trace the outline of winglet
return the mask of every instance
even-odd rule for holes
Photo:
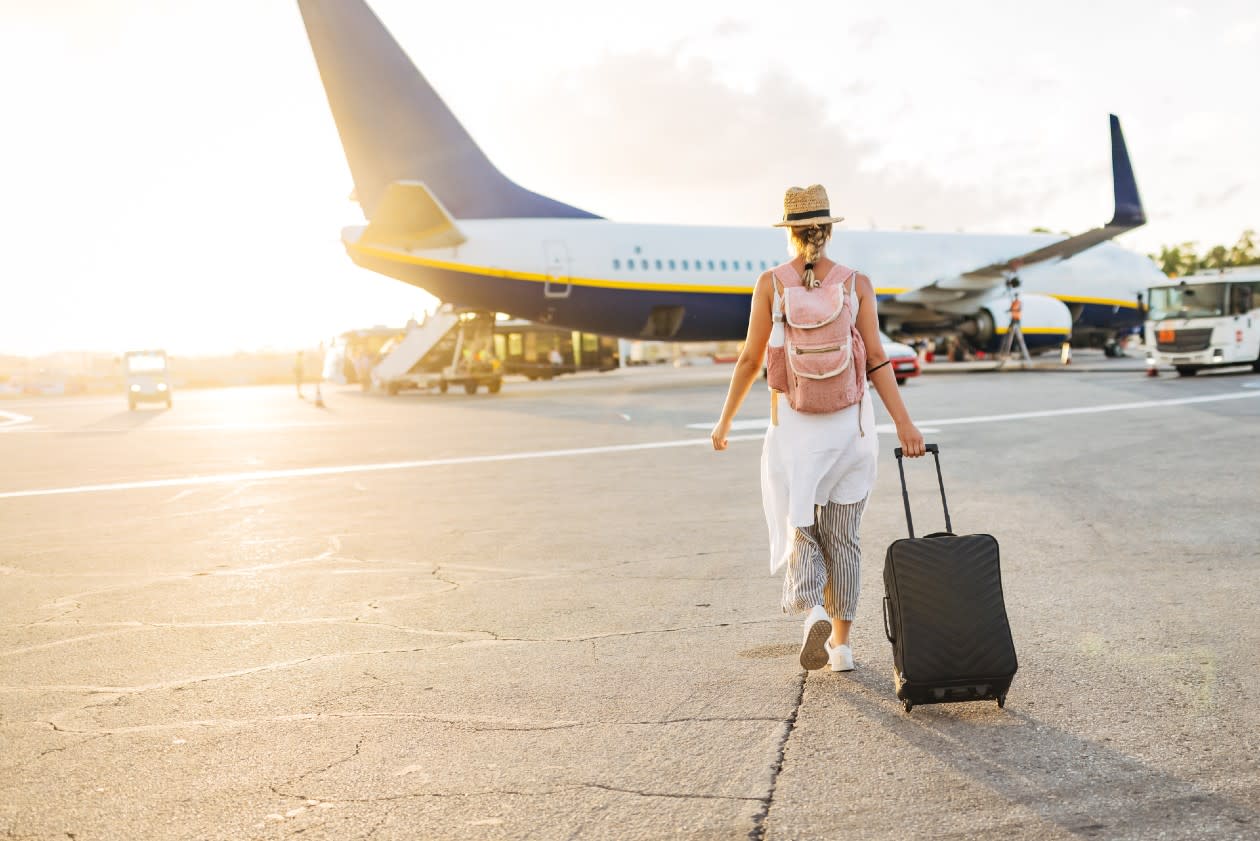
[[[1111,113],[1110,121],[1115,208],[1114,215],[1109,225],[1128,228],[1142,226],[1146,221],[1131,163],[1118,117]]]

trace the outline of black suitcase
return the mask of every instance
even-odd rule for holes
[[[1001,708],[1018,666],[1003,597],[998,542],[990,534],[955,535],[952,531],[936,444],[926,446],[934,456],[944,510],[946,531],[915,539],[900,447],[895,448],[910,538],[893,541],[887,552],[884,569],[885,596],[883,603],[886,634],[893,648],[895,692],[907,713],[917,704],[995,700]]]

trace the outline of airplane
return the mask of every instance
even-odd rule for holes
[[[744,339],[753,287],[759,273],[785,260],[785,235],[774,228],[619,223],[519,186],[493,165],[364,0],[297,0],[354,183],[353,194],[369,223],[344,227],[340,237],[349,256],[357,265],[424,289],[446,302],[587,332],[634,339],[686,342]],[[1016,288],[1023,303],[1022,331],[1033,353],[1065,342],[1114,350],[1116,339],[1143,323],[1142,292],[1167,280],[1152,260],[1108,241],[1146,221],[1118,117],[1110,115],[1115,210],[1110,222],[1079,235],[946,233],[834,229],[830,252],[872,278],[879,301],[881,325],[887,332],[920,335],[961,334],[975,349],[996,350],[1010,324],[1009,303]]]

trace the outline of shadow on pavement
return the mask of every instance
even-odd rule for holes
[[[138,428],[163,415],[168,411],[165,406],[146,407],[142,406],[134,410],[125,411],[99,420],[71,433],[77,435],[100,435],[123,434]]]
[[[990,702],[919,706],[906,715],[893,695],[891,674],[859,668],[844,683],[830,683],[821,690],[831,692],[887,734],[1069,832],[1082,837],[1255,837],[1260,828],[1260,815],[1253,805],[1244,804],[1158,769],[1116,749],[1052,726],[1019,709],[1018,677],[1005,711]],[[810,681],[812,692],[821,691],[816,681]]]

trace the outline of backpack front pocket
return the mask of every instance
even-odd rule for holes
[[[830,324],[840,317],[845,305],[846,291],[842,285],[831,285],[811,290],[800,287],[793,287],[785,290],[784,303],[784,314],[786,322],[789,327],[801,329],[816,329]]]
[[[818,380],[836,376],[848,368],[852,359],[852,348],[851,337],[840,341],[801,343],[788,343],[786,347],[788,363],[794,373],[799,377]]]

